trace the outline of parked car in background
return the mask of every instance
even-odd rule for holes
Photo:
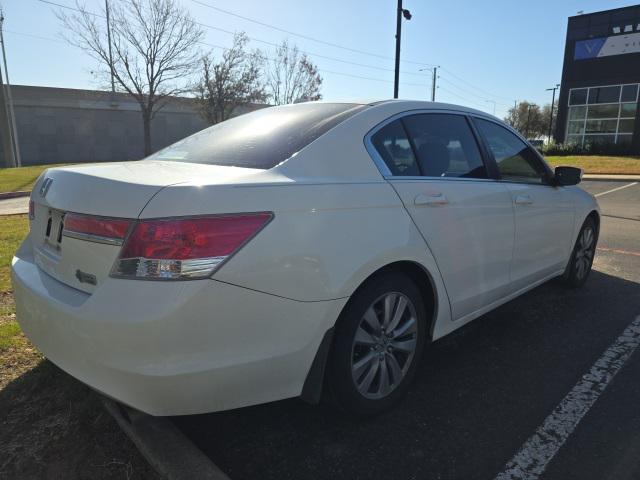
[[[549,168],[540,154],[515,131],[488,114],[454,105],[407,101],[382,101],[365,104],[316,102],[264,109],[217,124],[140,161],[49,169],[38,180],[31,197],[30,232],[13,260],[12,272],[18,319],[26,335],[54,363],[89,386],[132,407],[154,415],[176,415],[218,411],[292,397],[318,402],[326,385],[342,407],[356,415],[373,415],[394,405],[406,393],[426,344],[442,337],[483,314],[556,276],[575,288],[585,283],[592,265],[600,219],[595,198],[576,187],[582,172],[570,167]]]

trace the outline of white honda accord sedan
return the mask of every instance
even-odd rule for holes
[[[154,415],[178,415],[217,411],[293,397],[315,402],[325,393],[354,415],[372,415],[393,406],[406,393],[426,345],[551,278],[560,277],[570,286],[582,286],[592,266],[600,220],[595,198],[577,187],[582,171],[569,167],[550,169],[541,156],[517,132],[485,113],[453,105],[410,101],[383,101],[370,103],[308,103],[263,109],[217,124],[140,161],[51,168],[37,181],[30,202],[30,233],[13,259],[12,273],[18,319],[26,335],[53,363],[93,388],[125,404]]]

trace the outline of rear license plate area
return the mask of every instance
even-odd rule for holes
[[[45,247],[58,253],[61,251],[61,245],[63,237],[64,223],[64,212],[53,209],[49,209],[48,216],[45,226],[44,237],[43,243]]]

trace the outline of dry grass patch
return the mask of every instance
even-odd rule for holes
[[[48,168],[66,165],[64,164],[52,164],[48,165],[42,165],[13,168],[0,168],[0,192],[30,191],[41,173]]]

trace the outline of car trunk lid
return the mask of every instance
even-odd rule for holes
[[[74,166],[50,169],[45,172],[35,186],[31,198],[34,203],[34,217],[31,221],[31,240],[36,263],[43,271],[64,283],[80,290],[90,293],[97,289],[108,275],[120,251],[119,242],[99,242],[63,235],[65,217],[72,213],[83,214],[96,217],[136,219],[147,203],[164,187],[184,183],[205,182],[230,183],[261,171],[253,169],[161,161],[136,161],[129,162]]]

